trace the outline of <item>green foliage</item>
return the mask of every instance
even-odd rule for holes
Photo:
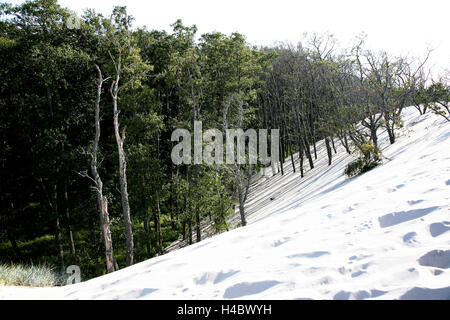
[[[381,164],[381,158],[382,154],[380,148],[376,147],[371,143],[364,144],[358,149],[359,153],[359,157],[355,160],[348,164],[344,172],[346,176],[350,178],[355,176],[360,175],[371,170]]]
[[[442,82],[436,82],[427,87],[422,86],[416,90],[415,95],[415,101],[419,104],[423,104],[426,108],[430,108],[434,113],[443,117],[450,121],[450,86],[449,86]]]

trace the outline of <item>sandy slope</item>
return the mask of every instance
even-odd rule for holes
[[[23,288],[0,288],[0,298],[47,299],[306,299],[450,299],[450,124],[440,117],[430,114],[420,116],[414,108],[408,108],[403,115],[405,125],[396,144],[388,146],[386,133],[379,133],[385,158],[384,165],[362,176],[347,181],[343,175],[344,166],[352,159],[340,148],[331,168],[326,165],[326,156],[302,179],[295,173],[260,180],[253,189],[247,206],[249,211],[249,225],[208,239],[202,242],[141,263],[112,274],[79,284],[60,288],[35,289]],[[324,153],[323,143],[319,143],[319,153]]]

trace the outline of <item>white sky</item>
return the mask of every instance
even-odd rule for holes
[[[394,54],[406,54],[422,58],[426,55],[427,48],[434,48],[429,66],[434,65],[435,72],[443,68],[450,68],[450,24],[450,0],[379,0],[375,1],[351,0],[298,0],[224,0],[220,1],[210,0],[151,0],[147,1],[131,0],[59,0],[59,4],[81,13],[84,8],[93,8],[97,11],[109,15],[114,5],[127,5],[130,14],[134,16],[136,26],[146,26],[150,29],[163,29],[170,31],[170,25],[180,17],[185,25],[197,24],[200,34],[212,31],[219,31],[226,34],[237,31],[245,35],[251,44],[262,45],[269,45],[277,41],[288,41],[295,44],[301,39],[304,32],[329,32],[336,36],[343,47],[350,46],[357,35],[363,32],[367,34],[367,45],[374,50],[384,50]],[[21,3],[21,0],[6,0],[13,3]]]

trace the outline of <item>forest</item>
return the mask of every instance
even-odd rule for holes
[[[415,106],[421,114],[429,110],[450,120],[450,73],[431,74],[427,65],[428,51],[422,59],[400,56],[366,48],[364,36],[356,37],[351,48],[341,48],[332,34],[308,34],[297,44],[281,43],[268,47],[258,47],[247,42],[245,35],[236,32],[228,35],[217,32],[198,35],[196,25],[187,26],[180,20],[174,21],[171,32],[135,27],[126,7],[116,7],[108,17],[88,9],[74,24],[74,13],[60,6],[56,0],[32,0],[19,5],[0,3],[0,263],[32,265],[47,264],[63,270],[70,265],[79,265],[84,279],[100,276],[165,253],[170,244],[181,238],[190,244],[202,241],[201,227],[208,223],[215,235],[246,225],[245,205],[252,178],[265,165],[259,158],[257,163],[175,165],[170,158],[175,143],[171,138],[172,132],[180,127],[194,133],[194,123],[201,120],[204,129],[279,129],[279,158],[272,167],[274,173],[283,175],[288,157],[300,180],[312,169],[317,159],[316,142],[325,140],[329,166],[332,162],[338,141],[349,154],[360,154],[363,159],[375,161],[382,156],[378,146],[377,129],[386,128],[391,145],[395,143],[397,130],[402,126],[401,111],[408,106]],[[239,213],[240,223],[230,223],[230,216]],[[293,159],[298,152],[299,162]]]

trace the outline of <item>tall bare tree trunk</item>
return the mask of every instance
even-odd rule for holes
[[[97,97],[95,105],[95,136],[92,153],[91,154],[91,171],[95,184],[100,219],[100,223],[105,250],[105,256],[107,272],[109,273],[114,272],[114,265],[113,248],[111,236],[108,207],[108,202],[106,196],[103,196],[102,190],[103,184],[97,169],[97,163],[98,147],[100,136],[100,102],[103,79],[100,68],[96,65],[98,73],[98,78]]]
[[[120,188],[122,204],[122,209],[125,229],[126,249],[126,265],[129,266],[134,263],[134,245],[129,200],[127,187],[126,164],[126,155],[123,146],[125,138],[126,126],[120,135],[119,129],[119,121],[118,119],[119,113],[117,105],[118,103],[118,98],[121,64],[120,59],[117,68],[117,73],[116,78],[111,87],[111,93],[113,100],[113,106],[114,118],[113,120],[115,136],[118,149],[119,159],[119,172]]]

